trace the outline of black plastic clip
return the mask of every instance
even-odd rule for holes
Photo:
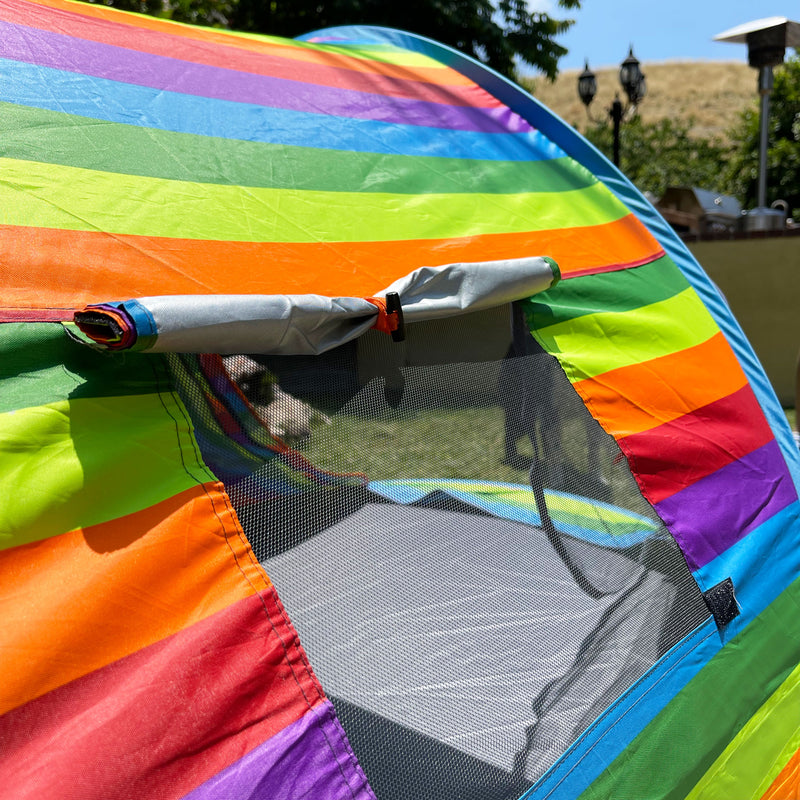
[[[404,317],[399,295],[397,292],[390,292],[385,295],[386,307],[386,312],[388,316],[394,316],[397,322],[396,326],[391,332],[391,338],[396,343],[401,342],[405,340],[405,330]]]

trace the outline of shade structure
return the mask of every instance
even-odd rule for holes
[[[519,88],[448,48],[402,32],[370,28],[324,30],[295,41],[203,30],[62,0],[1,0],[2,138],[0,436],[4,508],[0,519],[3,625],[0,648],[8,677],[1,690],[2,794],[8,797],[60,796],[66,784],[79,797],[368,797],[398,783],[383,764],[376,769],[350,721],[360,697],[351,684],[317,679],[353,642],[323,642],[300,594],[313,589],[324,552],[348,536],[347,520],[334,519],[305,542],[265,556],[251,548],[252,506],[330,489],[361,499],[348,524],[361,535],[379,520],[402,518],[429,562],[418,572],[434,595],[449,540],[478,552],[483,541],[475,520],[503,518],[503,498],[439,475],[416,474],[446,506],[405,511],[397,487],[410,476],[368,475],[321,465],[260,428],[251,403],[210,354],[193,357],[100,352],[81,342],[70,321],[80,308],[151,297],[245,295],[369,298],[420,269],[545,257],[557,262],[562,281],[538,294],[509,297],[540,351],[554,359],[570,393],[618,449],[646,506],[634,512],[589,496],[567,510],[572,521],[586,510],[607,526],[610,516],[645,521],[632,530],[680,555],[681,584],[646,573],[651,598],[704,598],[705,610],[663,648],[661,635],[624,684],[609,667],[603,675],[616,694],[574,716],[539,685],[540,706],[584,719],[558,753],[544,747],[516,774],[497,738],[450,749],[493,766],[499,797],[784,797],[796,790],[798,771],[798,456],[779,405],[741,331],[703,271],[636,190],[583,139]],[[549,544],[537,498],[534,518],[510,518],[507,557]],[[376,563],[365,547],[350,574],[320,585],[318,594],[346,614],[340,587],[367,582]],[[431,736],[433,729],[386,700],[370,707],[380,725]],[[455,742],[474,691],[447,706],[441,733]],[[458,674],[476,641],[454,637],[459,655],[442,669],[443,681]],[[570,578],[569,562],[547,551],[551,589]],[[554,501],[571,493],[545,490],[559,542],[571,536]],[[465,336],[458,362],[470,362],[488,343]],[[269,499],[243,491],[262,477],[259,464],[268,465]],[[558,671],[579,687],[591,683],[577,661]],[[506,672],[514,672],[509,639],[487,637],[501,649]],[[483,570],[482,596],[492,597],[495,573]],[[383,674],[375,663],[362,676],[373,686]],[[427,761],[412,784],[425,796]],[[397,630],[420,636],[418,616]],[[283,607],[279,574],[292,576]],[[392,511],[380,514],[389,487],[394,487]],[[496,707],[481,719],[501,727]],[[429,334],[425,352],[443,344]],[[523,474],[510,496],[528,488]]]

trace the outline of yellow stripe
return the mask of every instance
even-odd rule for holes
[[[136,512],[214,477],[198,461],[189,428],[173,395],[165,393],[116,397],[74,399],[0,414],[0,549],[25,544]]]
[[[594,377],[613,370],[634,365],[672,354],[703,343],[720,331],[693,288],[688,289],[668,299],[632,311],[602,312],[586,315],[538,330],[537,335],[546,350],[561,359],[567,360],[571,366],[570,379],[574,382]]]
[[[206,240],[305,242],[379,241],[413,239],[431,239],[557,229],[603,224],[625,217],[628,212],[600,182],[574,191],[500,194],[485,193],[411,195],[407,194],[313,191],[200,183],[89,170],[89,169],[0,158],[0,224]]]
[[[793,671],[739,732],[687,796],[686,800],[730,800],[762,797],[800,746],[800,664]]]

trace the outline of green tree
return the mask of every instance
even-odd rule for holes
[[[767,205],[780,199],[788,203],[791,215],[797,219],[800,214],[800,59],[795,55],[775,70],[773,91],[771,97],[768,128],[769,144],[767,154]],[[729,135],[735,146],[724,175],[726,190],[737,197],[745,208],[753,208],[757,203],[760,115],[757,102],[752,107],[745,110]]]
[[[342,25],[365,24],[398,28],[431,38],[454,47],[511,78],[515,77],[517,66],[523,62],[539,70],[552,80],[557,75],[559,59],[568,51],[554,40],[575,24],[573,19],[557,19],[543,11],[529,11],[525,0],[406,0],[397,3],[384,0],[97,0],[103,4],[180,21],[288,37],[294,37],[317,29]],[[558,0],[558,6],[565,10],[580,9],[581,0]]]
[[[669,186],[692,186],[718,192],[724,191],[723,173],[730,148],[717,140],[693,136],[691,132],[695,121],[691,118],[686,120],[666,118],[647,124],[638,115],[622,123],[620,134],[620,168],[641,191],[652,193],[659,198]],[[591,124],[584,135],[610,159],[613,151],[613,133],[610,121]]]
[[[213,27],[220,27],[227,28],[237,0],[84,0],[86,1],[120,9],[176,21]]]

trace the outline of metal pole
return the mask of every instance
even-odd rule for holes
[[[759,72],[758,90],[760,95],[760,117],[759,150],[758,184],[757,189],[757,208],[766,208],[767,160],[770,104],[770,95],[773,88],[773,66],[761,66]]]
[[[613,121],[613,162],[615,166],[620,167],[620,125],[623,114],[623,106],[617,94],[612,104],[610,111],[610,115]]]

